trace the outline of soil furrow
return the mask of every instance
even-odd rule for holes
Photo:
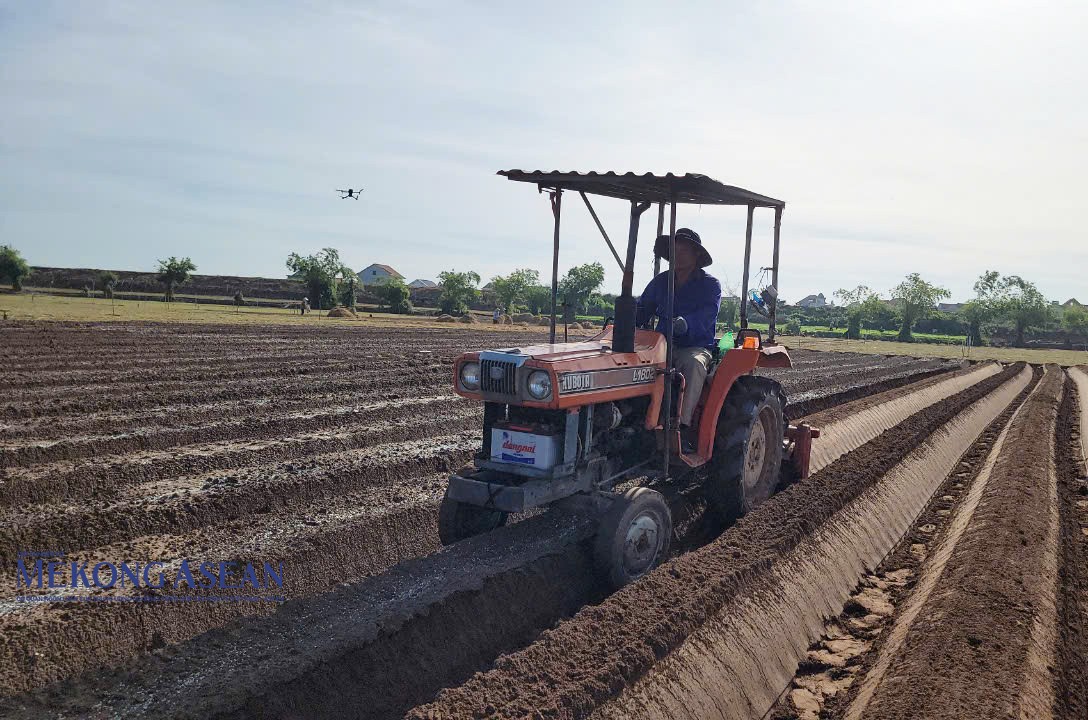
[[[455,450],[468,444],[459,435],[438,435],[459,428],[447,420],[439,419],[428,425],[414,426],[413,433],[436,439],[410,442],[400,438],[384,446],[361,442],[365,449],[334,454],[325,465],[320,459],[256,468],[225,475],[205,475],[188,478],[173,478],[167,483],[145,486],[122,501],[99,505],[82,503],[72,507],[34,506],[9,509],[0,516],[0,564],[11,564],[20,550],[45,547],[67,551],[111,543],[151,533],[182,532],[207,525],[228,522],[255,513],[266,513],[423,473],[455,470],[471,458],[471,449]],[[471,421],[461,423],[468,433]]]
[[[352,434],[340,433],[314,437],[305,436],[246,443],[218,443],[188,446],[176,450],[140,453],[105,459],[101,462],[59,463],[35,466],[29,471],[0,473],[0,478],[6,478],[0,486],[0,507],[78,499],[102,501],[112,501],[127,488],[138,484],[233,469],[246,469],[286,460],[299,459],[321,464],[330,457],[357,447]],[[467,453],[478,443],[478,431],[462,434],[456,446],[446,446],[446,452]],[[379,441],[382,435],[367,435],[364,429],[357,434],[371,443]]]
[[[267,379],[261,382],[203,383],[199,397],[203,402],[244,400],[254,398],[295,397],[308,394],[371,397],[380,397],[391,388],[412,387],[435,388],[449,384],[450,374],[447,370],[438,369],[423,374],[401,375],[391,379],[379,377],[319,378],[297,378],[289,380]],[[184,387],[167,392],[151,391],[131,391],[121,395],[114,394],[92,395],[84,388],[75,400],[70,393],[35,401],[17,401],[0,408],[0,418],[8,420],[108,411],[121,411],[135,407],[152,408],[164,408],[191,403],[194,395],[192,387]]]
[[[914,415],[856,451],[842,457],[806,482],[793,485],[741,520],[711,544],[671,561],[594,608],[587,608],[531,646],[500,659],[493,670],[477,675],[460,687],[444,691],[435,702],[412,711],[411,718],[521,717],[534,711],[544,717],[585,717],[646,675],[656,662],[680,645],[757,576],[770,571],[776,558],[782,557],[895,466],[897,462],[961,412],[1021,372],[1023,366],[1012,367]]]
[[[216,418],[245,418],[262,419],[274,416],[300,416],[338,413],[364,404],[359,402],[346,406],[344,396],[340,393],[333,395],[316,395],[308,394],[291,398],[262,396],[244,400],[215,403],[197,403],[135,412],[93,413],[77,416],[67,416],[0,422],[0,438],[7,447],[16,439],[43,440],[63,438],[70,439],[79,434],[94,433],[112,435],[154,428],[174,429],[214,422]],[[382,402],[391,404],[414,401],[430,402],[442,397],[453,399],[455,395],[444,388],[436,388],[435,394],[430,396],[423,394],[419,386],[390,387],[382,394]]]
[[[792,683],[776,706],[774,720],[814,720],[822,713],[829,717],[840,711],[847,690],[852,688],[864,664],[874,659],[873,647],[886,641],[888,635],[885,631],[894,608],[898,608],[916,584],[920,569],[930,555],[935,543],[943,542],[953,518],[972,496],[968,491],[980,474],[989,471],[1006,437],[1009,422],[1035,387],[1041,372],[1036,372],[1032,380],[982,434],[964,455],[894,550],[872,573],[865,576],[847,603],[844,612],[826,623],[822,639],[811,646]]]
[[[912,594],[842,716],[849,718],[952,717],[958,718],[1049,717],[1054,703],[1052,680],[1056,633],[1059,517],[1054,459],[1056,424],[1065,376],[1059,367],[1052,365],[1008,426],[1006,441],[995,446],[995,454],[972,485],[968,497],[930,563],[923,567],[918,595]],[[894,675],[886,671],[894,663]]]
[[[152,557],[165,561],[198,557],[228,558],[236,561],[283,563],[285,576],[284,595],[290,598],[311,597],[382,572],[398,562],[438,550],[436,508],[445,486],[445,475],[432,475],[327,498],[286,513],[257,514],[216,527],[179,535],[159,534],[129,542],[70,553],[67,558],[84,562]],[[188,640],[197,635],[245,616],[266,615],[276,610],[274,603],[219,603],[211,613],[195,613],[189,604],[6,603],[0,600],[11,607],[0,614],[0,694],[24,690],[86,670],[112,666],[141,653]],[[14,584],[4,582],[3,598],[14,598]],[[139,592],[129,588],[127,595],[138,598]],[[79,653],[69,652],[76,645],[85,648]]]
[[[115,436],[93,436],[52,441],[44,441],[40,444],[0,447],[0,468],[27,467],[39,463],[123,454],[151,450],[158,450],[192,444],[240,440],[250,442],[302,433],[341,428],[366,428],[371,425],[425,413],[427,409],[408,403],[367,405],[320,412],[248,416],[244,418],[179,428],[158,428]],[[455,395],[441,398],[442,413],[456,412],[475,416],[479,411]]]
[[[1088,418],[1088,383],[1078,382],[1075,367],[1066,385],[1062,406],[1059,411],[1056,458],[1062,542],[1059,587],[1060,636],[1058,642],[1054,692],[1055,699],[1054,717],[1060,720],[1082,720],[1088,717],[1088,476],[1088,470],[1079,459],[1088,456],[1088,433],[1084,432]]]
[[[396,706],[398,714],[405,706],[404,697],[418,701],[426,698],[435,688],[460,682],[474,670],[485,668],[490,659],[486,652],[479,658],[481,646],[496,654],[510,648],[508,637],[533,637],[541,626],[541,618],[535,615],[527,619],[541,605],[512,603],[504,593],[511,583],[531,587],[570,590],[580,578],[591,577],[587,572],[585,550],[565,550],[547,564],[543,583],[534,579],[542,570],[540,565],[516,565],[491,580],[477,579],[473,584],[473,591],[464,596],[449,594],[448,582],[441,582],[448,592],[442,596],[449,598],[407,624],[394,623],[380,642],[360,642],[356,634],[349,640],[340,633],[332,644],[326,639],[306,653],[306,660],[288,667],[274,659],[254,660],[253,685],[236,677],[232,683],[231,700],[215,709],[224,710],[231,707],[230,716],[252,717],[287,716],[305,704],[310,713],[332,712],[332,708],[322,706],[311,691],[315,686],[331,690],[316,695],[365,708],[387,696],[402,698]],[[935,415],[955,413],[970,402],[969,394],[979,397],[996,381],[1004,378],[995,376],[951,398],[948,403],[927,410],[912,417],[910,440],[888,447],[888,443],[866,455],[882,453],[889,450],[903,454],[900,450],[920,441],[940,424]],[[179,664],[191,669],[143,675],[125,682],[153,683],[155,690],[139,691],[140,696],[160,698],[171,697],[170,677],[185,677],[192,681],[189,671],[215,660],[204,656],[197,662],[188,653],[201,651],[202,644],[179,648]],[[473,543],[474,555],[486,548],[501,546],[501,552],[517,553],[519,545],[500,533],[482,538],[476,538],[418,562],[427,564],[441,561],[443,555]],[[283,651],[270,648],[265,632],[276,634],[280,623],[288,622],[289,613],[281,612],[259,629],[250,629],[258,635],[252,641],[265,648],[264,655],[280,656]],[[387,685],[374,685],[358,682],[361,672],[380,664],[393,677],[400,678],[394,694]],[[490,607],[491,597],[501,598],[507,622],[496,624],[494,616],[476,613],[476,607]],[[835,487],[817,512],[826,511],[826,502],[844,502],[842,487]],[[215,670],[212,666],[207,673],[197,669],[201,683],[215,681]],[[341,601],[337,611],[350,615],[358,604]],[[804,515],[807,497],[802,497],[800,501],[786,504]],[[404,568],[405,579],[422,576],[416,565]],[[555,621],[570,609],[564,604],[564,610],[550,614],[545,625]],[[857,476],[857,467],[849,464],[841,474],[852,478]],[[580,535],[570,536],[563,548],[569,547],[570,540],[586,536],[592,528],[583,526]],[[295,637],[291,642],[296,647],[309,647],[310,641]],[[203,697],[221,699],[219,690],[201,691]],[[589,602],[590,595],[581,592],[574,605]],[[444,566],[443,574],[459,572],[460,565]],[[307,623],[325,615],[306,611]],[[67,689],[64,697],[78,697],[82,691]],[[478,660],[465,668],[465,653]],[[817,514],[810,521],[814,527],[826,516]],[[547,536],[534,532],[534,540],[545,540]],[[856,481],[861,487],[876,476]],[[155,700],[155,711],[166,709]],[[812,486],[825,487],[824,482],[813,482]],[[563,524],[569,531],[580,526]],[[130,686],[125,689],[129,697],[134,697]],[[546,597],[540,603],[546,607],[549,602]],[[147,705],[141,707],[141,713],[150,709]],[[375,578],[375,582],[384,582],[385,578]],[[849,484],[844,476],[840,483]],[[592,610],[583,610],[579,617]],[[124,704],[119,695],[116,702]],[[555,630],[543,637],[551,637]]]

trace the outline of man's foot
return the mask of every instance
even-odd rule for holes
[[[694,454],[698,447],[696,431],[689,426],[680,426],[681,448],[681,453],[687,455]]]

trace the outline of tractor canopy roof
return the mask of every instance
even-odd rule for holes
[[[735,205],[775,208],[784,208],[785,202],[741,188],[727,185],[702,174],[664,175],[606,172],[527,171],[512,169],[497,172],[513,181],[532,183],[541,188],[556,188],[606,196],[639,202]]]

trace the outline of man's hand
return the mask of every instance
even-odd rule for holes
[[[673,321],[672,325],[673,331],[673,335],[677,336],[686,334],[688,330],[688,324],[684,317],[678,315]]]

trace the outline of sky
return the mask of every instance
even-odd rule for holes
[[[287,255],[334,247],[356,271],[372,263],[390,264],[410,280],[449,270],[475,270],[485,279],[525,266],[550,274],[552,225],[547,196],[494,174],[508,168],[697,173],[784,200],[779,292],[786,301],[863,283],[885,294],[910,271],[951,290],[954,301],[968,299],[976,276],[988,269],[1023,275],[1052,299],[1088,298],[1088,239],[1081,210],[1088,156],[1088,3],[916,2],[483,2],[69,2],[0,2],[0,243],[14,245],[33,265],[149,270],[166,256],[191,256],[201,273],[283,277]],[[710,269],[728,288],[740,285],[745,213],[744,208],[679,206],[679,225],[696,229],[716,261]],[[606,290],[619,291],[620,272],[578,197],[566,195],[559,270],[597,260],[606,267]],[[594,204],[613,239],[626,239],[627,204],[603,197]],[[757,209],[752,266],[770,265],[772,211]],[[654,219],[649,213],[642,231],[636,287],[649,280]],[[340,200],[334,189],[363,186],[361,200]]]

